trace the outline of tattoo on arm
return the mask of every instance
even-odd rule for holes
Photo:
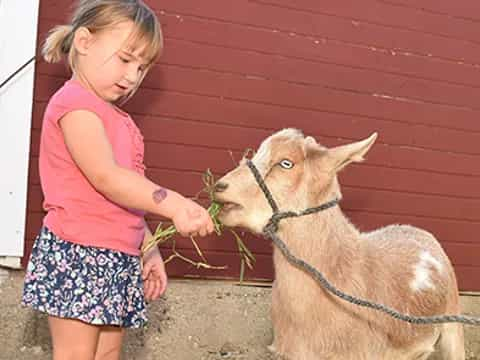
[[[158,204],[162,202],[167,196],[168,195],[167,190],[161,187],[160,188],[154,191],[152,195],[154,202]]]

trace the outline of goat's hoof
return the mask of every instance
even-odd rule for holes
[[[278,360],[290,360],[286,356],[279,353],[273,344],[266,347],[268,348],[268,349],[273,356],[273,359]]]
[[[274,359],[277,360],[287,360],[287,358],[283,356],[283,355],[278,352],[274,345],[275,344],[270,344],[272,345],[267,346],[267,348],[273,356]]]

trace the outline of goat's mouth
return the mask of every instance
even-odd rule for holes
[[[222,206],[221,212],[229,212],[235,210],[239,210],[243,207],[239,204],[234,202],[225,201],[217,200],[215,201]]]
[[[222,194],[215,194],[214,199],[215,202],[219,204],[222,208],[221,209],[221,213],[225,214],[226,213],[231,212],[229,211],[239,210],[244,207],[239,204],[239,203],[232,201],[229,197],[225,196]]]

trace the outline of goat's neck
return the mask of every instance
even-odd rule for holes
[[[331,266],[347,269],[351,267],[354,261],[355,255],[360,250],[359,233],[357,229],[352,225],[342,212],[338,206],[325,211],[301,217],[288,219],[281,221],[277,235],[285,242],[287,246],[294,255],[303,259],[312,265],[327,268]]]

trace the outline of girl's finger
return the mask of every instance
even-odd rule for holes
[[[162,278],[160,282],[161,286],[160,284],[160,296],[161,296],[165,293],[167,286],[167,277],[166,276],[162,277]]]
[[[208,233],[212,233],[215,229],[215,227],[212,221],[208,226]]]
[[[147,279],[152,268],[152,265],[147,262],[147,264],[145,264],[142,270],[142,279],[145,280]]]
[[[154,280],[152,285],[152,298],[153,300],[157,300],[159,298],[160,294],[161,282],[158,280]]]

